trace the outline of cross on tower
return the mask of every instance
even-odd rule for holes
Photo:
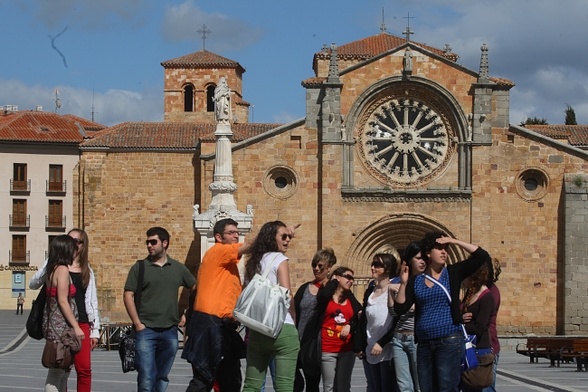
[[[411,41],[410,40],[410,35],[414,34],[414,33],[410,28],[410,19],[414,19],[414,17],[410,17],[410,13],[408,11],[408,16],[403,18],[407,19],[407,26],[405,30],[402,34],[405,35],[407,42]]]
[[[205,50],[205,41],[208,35],[212,33],[207,27],[204,23],[202,27],[197,31],[202,38],[203,46],[203,50]]]

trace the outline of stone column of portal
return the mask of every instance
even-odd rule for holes
[[[214,243],[213,228],[215,223],[220,219],[231,218],[237,221],[240,234],[240,241],[243,241],[243,236],[251,230],[253,217],[252,206],[248,205],[245,213],[238,210],[233,196],[238,186],[233,182],[231,138],[232,134],[231,123],[232,117],[230,107],[230,90],[226,84],[226,80],[222,77],[215,91],[215,113],[225,113],[226,117],[217,115],[215,155],[215,163],[213,181],[209,186],[212,196],[211,204],[206,211],[200,214],[198,205],[194,206],[193,218],[194,222],[194,229],[200,233],[201,239],[201,257]]]

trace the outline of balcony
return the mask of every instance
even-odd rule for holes
[[[64,215],[61,220],[56,220],[56,219],[52,217],[51,220],[49,216],[45,216],[45,223],[46,231],[49,232],[65,232],[66,224],[66,216]]]
[[[25,267],[29,266],[30,260],[30,251],[22,252],[17,252],[9,251],[9,266],[20,266]]]
[[[9,230],[12,231],[29,231],[30,227],[30,215],[20,215],[12,216],[14,215],[9,215]]]
[[[31,180],[29,179],[24,181],[20,181],[12,179],[10,181],[10,194],[13,195],[30,195],[31,189]]]
[[[46,182],[46,195],[49,196],[65,196],[66,194],[67,188],[66,184],[67,185],[66,181],[60,182],[50,182],[48,179]]]

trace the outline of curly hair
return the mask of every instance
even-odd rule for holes
[[[433,249],[434,249],[437,244],[436,239],[443,237],[447,237],[447,234],[441,231],[434,231],[426,234],[421,241],[421,256],[428,264],[429,260],[428,253]]]
[[[469,277],[470,281],[470,287],[466,291],[463,302],[467,311],[467,306],[471,298],[479,291],[482,286],[487,284],[490,275],[490,271],[488,267],[488,263],[484,263],[480,268]]]
[[[247,259],[245,266],[245,281],[249,283],[255,274],[260,272],[261,268],[261,264],[260,263],[265,253],[272,252],[278,252],[279,249],[275,239],[278,231],[280,227],[287,227],[284,222],[278,221],[264,223],[252,244],[247,252],[249,256]]]

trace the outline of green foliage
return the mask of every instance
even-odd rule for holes
[[[574,109],[568,104],[566,109],[565,110],[565,125],[577,125],[576,117]]]
[[[524,121],[519,124],[520,126],[529,125],[548,125],[548,123],[546,119],[545,118],[533,117],[529,117]]]

